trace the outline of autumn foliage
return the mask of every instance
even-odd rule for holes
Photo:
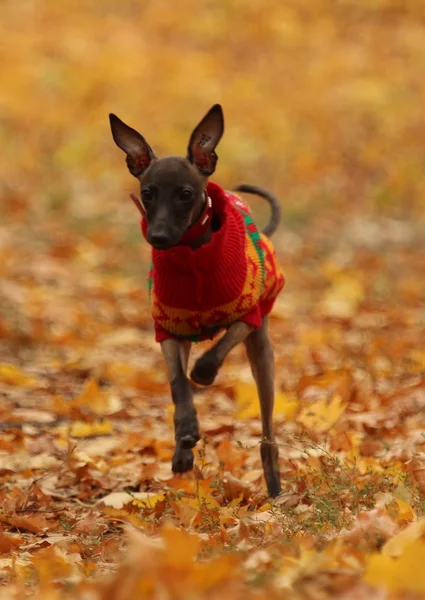
[[[423,598],[425,591],[425,248],[424,244],[425,8],[420,0],[288,0],[167,3],[163,0],[86,2],[27,0],[1,3],[2,40],[0,90],[0,599],[89,600],[268,598],[368,600]],[[164,366],[153,336],[146,285],[149,257],[128,192],[138,192],[111,137],[106,116],[112,111],[142,132],[159,155],[184,152],[191,129],[215,101],[224,105],[226,124],[215,180],[227,188],[243,182],[265,186],[281,197],[284,219],[274,241],[288,283],[271,316],[271,335],[276,351],[276,425],[284,493],[274,502],[267,500],[259,456],[261,427],[255,390],[242,347],[230,355],[213,388],[198,390],[195,397],[202,433],[192,474],[173,478],[170,465],[173,448],[172,411]],[[261,225],[268,216],[263,201],[252,200],[251,207]]]

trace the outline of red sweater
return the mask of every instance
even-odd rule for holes
[[[212,338],[221,330],[236,320],[241,320],[257,328],[261,325],[262,318],[270,312],[277,296],[284,284],[284,277],[278,266],[274,249],[270,242],[256,227],[247,206],[235,195],[210,182],[206,190],[212,201],[212,210],[221,225],[209,242],[194,250],[187,245],[179,245],[167,250],[152,249],[152,265],[149,281],[152,297],[152,311],[156,335],[156,341],[160,342],[169,337],[185,338],[194,341]],[[142,222],[142,231],[146,231],[146,223]]]

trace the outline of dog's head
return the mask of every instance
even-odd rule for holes
[[[205,188],[209,176],[214,172],[217,160],[215,149],[221,138],[224,130],[224,121],[221,105],[215,104],[193,131],[189,143],[186,157],[172,156],[158,158],[141,134],[127,125],[114,114],[110,114],[110,123],[114,141],[126,154],[126,161],[130,173],[140,181],[141,198],[147,224],[146,236],[149,243],[157,249],[167,249],[179,243],[184,233],[200,216],[204,208],[206,200]]]

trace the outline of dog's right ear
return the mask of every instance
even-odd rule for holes
[[[116,145],[126,153],[126,161],[130,173],[136,177],[140,176],[148,167],[156,157],[153,151],[142,135],[127,125],[115,115],[111,113],[109,116],[112,135]]]

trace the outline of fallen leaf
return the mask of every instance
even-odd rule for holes
[[[374,554],[367,558],[366,562],[364,579],[369,585],[382,587],[391,591],[411,591],[417,593],[425,593],[425,570],[422,568],[425,560],[425,542],[421,539],[417,539],[403,545],[403,551],[399,553],[397,558],[387,552],[382,554]]]
[[[425,535],[425,519],[420,519],[406,527],[405,529],[390,539],[382,548],[382,554],[392,557],[398,557],[402,555],[407,547],[420,538]]]
[[[76,565],[81,563],[82,559],[80,555],[72,555],[66,554],[56,546],[50,546],[37,552],[32,561],[38,576],[43,587],[49,586],[51,582],[65,580],[65,581],[78,572]]]
[[[238,380],[234,384],[234,390],[237,403],[239,408],[236,415],[238,419],[246,419],[260,416],[260,407],[257,390],[255,384],[248,383]],[[294,395],[281,393],[277,393],[275,397],[274,414],[285,416],[287,420],[293,420],[299,408],[299,402]]]
[[[200,539],[196,536],[190,534],[187,532],[169,525],[162,527],[162,538],[165,544],[166,556],[166,564],[172,568],[180,568],[187,569],[188,565],[194,560],[200,546]]]
[[[81,421],[77,421],[73,422],[70,428],[62,427],[61,426],[60,431],[64,433],[69,431],[69,436],[78,438],[83,437],[92,437],[97,436],[108,435],[113,432],[113,427],[110,421],[104,420],[90,423],[86,423]]]
[[[0,514],[0,521],[19,530],[27,531],[38,534],[43,533],[49,530],[54,530],[57,526],[56,521],[49,521],[43,517],[39,516],[30,516],[26,517],[14,516],[6,516]]]
[[[230,501],[241,498],[247,500],[250,498],[253,492],[252,487],[250,484],[235,477],[229,472],[225,472],[223,478],[223,488],[222,492],[226,500],[230,502]]]
[[[11,364],[5,363],[0,363],[0,382],[6,383],[6,384],[25,387],[29,387],[35,384],[34,378],[27,376],[22,370],[15,366]]]
[[[24,543],[23,539],[17,536],[13,536],[2,532],[0,532],[0,554],[6,554],[18,547]]]
[[[329,430],[333,426],[334,426],[344,412],[346,405],[339,396],[334,396],[332,400],[329,402],[324,398],[305,407],[301,410],[296,420],[303,425],[309,430],[313,432],[322,433]]]
[[[97,502],[103,505],[117,509],[122,509],[127,504],[133,504],[150,508],[154,507],[156,503],[163,500],[165,496],[164,493],[159,493],[153,494],[145,492],[135,492],[131,494],[124,492],[114,492],[109,494]]]
[[[346,319],[353,317],[356,313],[360,304],[363,300],[365,294],[362,282],[356,277],[346,274],[339,274],[336,278],[328,290],[324,294],[320,306],[320,310],[324,315],[335,318]]]
[[[80,395],[74,400],[73,405],[78,406],[87,407],[95,413],[101,415],[109,414],[114,411],[116,407],[110,402],[111,396],[106,392],[100,388],[98,382],[92,379],[86,382]]]

